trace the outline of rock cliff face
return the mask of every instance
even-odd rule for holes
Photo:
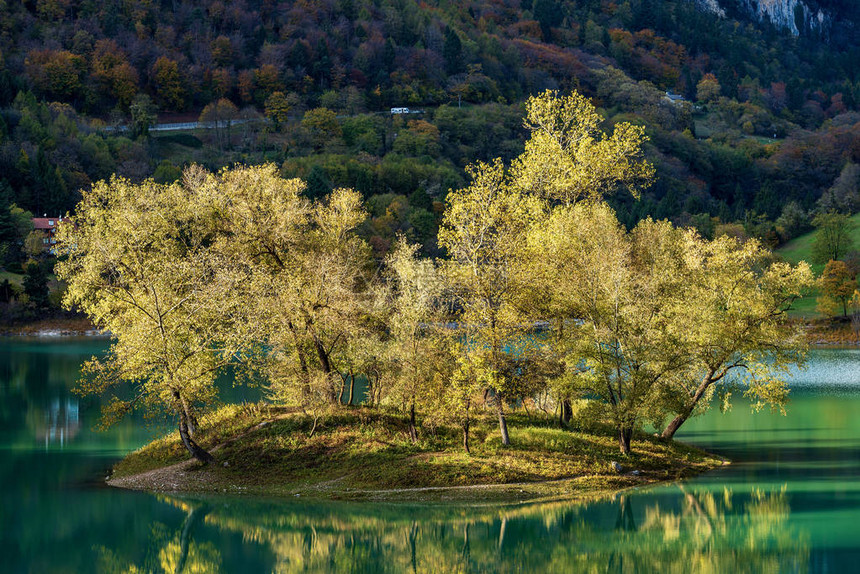
[[[793,35],[798,35],[803,28],[810,30],[821,30],[830,18],[820,9],[815,11],[800,0],[742,0],[748,10],[760,20],[769,20],[778,27],[789,30]]]
[[[792,35],[797,35],[804,31],[824,31],[830,22],[830,15],[820,9],[813,9],[802,0],[734,0],[741,10],[754,20],[761,21],[768,21],[777,27],[789,31]],[[701,8],[723,17],[727,14],[724,6],[728,5],[733,0],[694,0]]]
[[[721,17],[725,17],[725,11],[720,5],[719,0],[694,0],[697,6],[701,9],[716,14]]]

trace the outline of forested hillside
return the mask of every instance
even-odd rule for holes
[[[476,160],[511,159],[523,149],[522,103],[528,95],[548,89],[581,90],[601,108],[608,128],[622,120],[644,125],[650,138],[646,151],[657,170],[656,182],[640,200],[617,199],[619,217],[628,227],[647,215],[695,226],[707,237],[721,231],[760,236],[775,245],[805,231],[823,195],[829,207],[853,212],[859,205],[856,162],[860,162],[860,57],[854,25],[855,7],[839,2],[805,2],[834,16],[826,27],[794,34],[770,22],[746,18],[739,2],[722,2],[724,17],[688,0],[569,1],[549,0],[476,0],[471,2],[390,0],[266,1],[35,0],[20,2],[0,1],[0,183],[3,214],[14,208],[55,215],[74,209],[80,189],[116,173],[136,181],[149,177],[164,182],[177,179],[183,166],[196,161],[211,169],[236,163],[277,162],[285,175],[307,178],[310,195],[319,196],[338,186],[354,187],[368,198],[372,218],[363,231],[379,255],[387,251],[397,231],[423,243],[427,252],[438,253],[434,241],[446,191],[464,185],[463,167]],[[23,260],[27,230],[2,214],[0,224],[8,263]],[[150,131],[156,123],[199,120],[221,127],[174,132]],[[391,107],[407,107],[420,113],[390,115]]]

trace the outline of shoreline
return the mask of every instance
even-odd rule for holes
[[[77,317],[75,318],[47,318],[11,324],[0,324],[0,337],[24,337],[43,338],[66,337],[84,337],[107,338],[111,336],[96,328],[87,318]]]
[[[516,444],[502,448],[495,436],[488,436],[483,444],[473,444],[473,454],[468,456],[450,442],[413,446],[393,416],[362,410],[363,423],[355,423],[355,411],[334,414],[342,420],[330,423],[312,439],[304,436],[303,415],[279,409],[274,417],[253,420],[251,425],[234,425],[229,419],[222,427],[209,429],[219,444],[205,446],[216,460],[207,466],[187,457],[174,434],[155,441],[121,459],[105,482],[110,487],[164,494],[202,494],[296,499],[412,503],[444,503],[489,504],[581,499],[614,495],[625,490],[690,478],[729,464],[728,459],[676,441],[667,443],[645,433],[638,436],[630,458],[613,451],[613,435],[594,431],[587,433],[526,423],[524,419],[510,426]],[[275,444],[290,444],[276,453]]]
[[[87,317],[62,317],[60,318],[46,318],[10,324],[0,323],[0,337],[26,337],[41,338],[64,337],[87,337],[110,338],[110,334],[96,328]],[[805,328],[807,333],[807,343],[812,347],[841,347],[860,348],[860,333],[854,334],[849,328],[835,329],[830,328],[820,329],[820,325],[812,321],[804,321]]]
[[[723,459],[721,464],[682,476],[660,477],[653,473],[634,475],[628,472],[609,478],[592,475],[533,482],[463,485],[440,487],[424,487],[377,489],[337,489],[323,483],[285,491],[274,491],[238,485],[219,489],[194,487],[182,474],[200,471],[192,460],[165,468],[120,478],[105,480],[104,484],[113,488],[166,495],[199,495],[217,497],[233,497],[237,496],[280,500],[367,502],[379,502],[397,504],[465,504],[469,506],[542,503],[560,501],[578,502],[616,496],[630,490],[672,483],[694,478],[731,464],[728,459]],[[589,483],[599,479],[604,485],[596,488]]]
[[[44,318],[7,324],[0,321],[0,337],[29,337],[40,338],[63,337],[94,337],[109,338],[110,334],[97,329],[88,318],[81,316],[76,317],[64,317]],[[806,334],[807,343],[812,347],[843,347],[860,348],[860,332],[854,333],[847,323],[823,323],[823,318],[802,320]]]

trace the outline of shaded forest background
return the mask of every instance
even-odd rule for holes
[[[524,99],[545,89],[578,89],[600,106],[608,128],[622,120],[644,125],[651,140],[645,151],[657,169],[657,181],[638,202],[619,194],[614,206],[627,227],[649,215],[696,227],[707,238],[719,233],[760,237],[775,246],[810,229],[813,213],[835,209],[850,214],[860,209],[860,113],[860,41],[856,27],[858,8],[847,2],[815,2],[835,14],[831,25],[792,36],[770,25],[740,20],[740,11],[729,9],[726,19],[701,11],[688,0],[567,1],[551,0],[476,0],[471,2],[391,0],[265,1],[40,0],[0,2],[0,236],[7,268],[26,260],[26,225],[21,224],[21,211],[55,216],[74,209],[80,190],[115,173],[137,181],[150,176],[163,183],[177,179],[184,166],[195,161],[212,170],[235,163],[276,162],[285,176],[307,179],[309,196],[320,197],[339,185],[356,188],[366,197],[371,215],[362,232],[381,258],[398,231],[423,244],[426,254],[439,255],[435,240],[447,190],[465,185],[464,167],[475,160],[510,159],[522,151]],[[221,127],[175,132],[152,131],[157,123],[199,120]],[[391,115],[390,107],[408,107],[419,114]]]

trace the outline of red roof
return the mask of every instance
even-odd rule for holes
[[[39,230],[44,230],[48,231],[55,230],[59,224],[62,220],[62,217],[53,218],[49,217],[44,217],[40,218],[32,218],[34,229]]]

